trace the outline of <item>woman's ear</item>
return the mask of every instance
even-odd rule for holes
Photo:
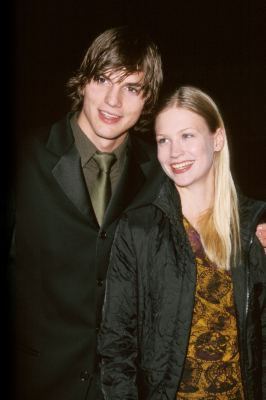
[[[214,151],[221,151],[224,145],[225,134],[224,129],[220,128],[218,128],[215,133],[214,136]]]

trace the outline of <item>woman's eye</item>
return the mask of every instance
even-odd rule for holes
[[[164,144],[166,141],[166,139],[164,138],[158,138],[157,141],[158,144]]]
[[[192,138],[194,135],[191,133],[183,133],[182,137],[185,139]]]

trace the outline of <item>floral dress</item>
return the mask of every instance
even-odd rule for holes
[[[185,364],[181,381],[176,398],[181,399],[210,400],[240,400],[244,399],[241,376],[235,310],[234,306],[232,280],[230,272],[217,268],[206,256],[197,231],[184,218],[184,224],[193,250],[196,258],[197,276],[194,311],[190,336]]]

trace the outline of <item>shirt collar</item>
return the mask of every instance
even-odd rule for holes
[[[76,146],[80,154],[82,167],[84,167],[90,160],[94,154],[97,150],[96,146],[95,146],[82,130],[78,124],[77,119],[77,112],[70,118],[70,123],[72,128]],[[126,155],[126,151],[128,144],[128,134],[125,139],[112,153],[116,155],[118,165],[124,161]]]
[[[80,154],[82,167],[86,165],[93,155],[97,150],[95,146],[85,134],[80,127],[77,122],[77,113],[76,113],[71,117],[70,121],[71,127],[72,128],[75,141],[79,154]]]

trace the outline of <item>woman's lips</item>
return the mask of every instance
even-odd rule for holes
[[[183,173],[189,170],[192,166],[194,162],[195,161],[184,161],[179,163],[171,164],[171,168],[174,174],[179,174]]]

